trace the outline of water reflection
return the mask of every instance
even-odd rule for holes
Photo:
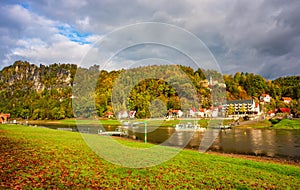
[[[243,154],[260,155],[274,157],[288,157],[293,159],[300,160],[300,130],[281,130],[259,129],[253,129],[249,128],[245,129],[240,129],[236,129],[216,131],[212,131],[214,135],[218,135],[218,136],[210,147],[209,150],[227,153],[236,153]],[[185,132],[187,131],[176,132],[174,128],[170,127],[169,128],[165,127],[157,128],[148,127],[147,130],[148,142],[170,146],[184,147],[194,149],[199,149],[200,144],[207,134],[207,130],[205,131]],[[144,127],[130,129],[128,132],[128,138],[134,137],[139,140],[144,140]],[[96,125],[88,125],[80,128],[90,133],[97,133],[99,127]],[[52,128],[67,127],[76,128],[76,125],[54,125],[50,126],[46,126]],[[111,126],[104,126],[105,130],[110,131],[116,130],[117,126]]]
[[[290,157],[295,159],[300,160],[300,146],[299,142],[300,136],[300,130],[280,130],[258,129],[233,129],[227,133],[222,132],[216,140],[210,149],[222,152],[231,153],[237,153],[248,154],[261,155],[273,157]]]

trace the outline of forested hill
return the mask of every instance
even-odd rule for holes
[[[38,66],[22,61],[16,61],[13,65],[3,68],[0,72],[0,112],[10,113],[12,117],[18,117],[36,119],[60,119],[73,117],[72,100],[72,88],[76,72],[85,72],[91,70],[97,70],[98,66],[94,66],[88,69],[80,68],[73,64],[52,64],[48,66],[42,65]],[[199,107],[206,108],[213,106],[211,100],[211,90],[221,89],[226,87],[226,95],[228,100],[258,98],[263,92],[272,95],[272,101],[266,107],[266,111],[275,109],[281,107],[289,107],[296,111],[298,110],[300,94],[300,76],[292,76],[280,78],[272,81],[264,79],[262,76],[249,73],[237,73],[234,75],[225,75],[223,76],[215,71],[199,69],[195,71],[191,67],[178,66],[185,74],[194,87],[199,98]],[[163,77],[157,77],[154,79],[149,79],[143,80],[134,86],[124,104],[130,109],[137,111],[137,117],[143,118],[144,117],[159,116],[163,110],[156,109],[155,104],[164,103],[167,110],[172,109],[188,109],[181,105],[182,97]],[[112,89],[118,79],[125,70],[113,71],[109,71],[100,70],[99,76],[94,95],[97,115],[103,117],[108,113],[113,111],[112,104]],[[159,66],[147,66],[138,68],[140,73],[151,70],[154,71]],[[75,116],[90,117],[90,112],[81,109]],[[287,96],[293,99],[292,103],[287,105],[282,102],[281,98]],[[190,84],[181,84],[185,88],[189,88]],[[174,75],[174,80],[183,77]],[[86,110],[92,105],[86,105]],[[165,74],[163,70],[157,72]],[[172,73],[168,73],[172,80]],[[184,83],[184,79],[179,82]],[[155,105],[150,110],[149,107]],[[84,78],[81,79],[84,83]]]
[[[72,85],[73,78],[77,69],[77,65],[67,64],[54,64],[47,66],[43,65],[37,66],[27,62],[17,61],[13,65],[3,68],[0,72],[0,112],[6,113],[10,113],[13,118],[17,117],[37,119],[39,118],[60,119],[67,117],[73,117],[73,111],[71,107]]]

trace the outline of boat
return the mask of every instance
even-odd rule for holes
[[[223,129],[223,130],[227,129],[231,129],[231,126],[229,125],[217,125],[219,126],[214,126],[211,128],[216,129]]]
[[[127,135],[127,131],[124,131],[120,128],[119,128],[114,131],[103,131],[100,129],[98,130],[98,134],[100,135],[115,136],[125,136]]]
[[[178,131],[192,131],[201,130],[205,130],[205,128],[201,128],[200,125],[198,125],[195,121],[193,125],[191,122],[188,122],[184,124],[176,124],[175,126],[175,130]]]

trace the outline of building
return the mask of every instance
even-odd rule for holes
[[[126,110],[122,110],[118,113],[118,117],[119,119],[128,118],[128,114]]]
[[[181,110],[169,110],[166,116],[168,119],[173,118],[171,117],[175,118],[179,118],[182,117],[183,113]]]
[[[281,113],[290,114],[291,111],[290,108],[279,108],[278,112]]]
[[[276,111],[268,111],[267,114],[268,116],[273,117],[274,117],[276,113],[274,112]]]
[[[195,110],[197,109],[193,107],[191,108],[187,111],[187,117],[196,117],[197,110]]]
[[[271,97],[269,94],[263,94],[260,96],[260,100],[264,102],[270,103]]]
[[[257,104],[253,99],[249,100],[235,100],[227,101],[227,103],[222,106],[222,110],[227,114],[225,115],[258,115],[260,114],[260,110],[258,102]],[[233,113],[229,113],[229,109],[231,109],[230,107],[232,107],[232,111],[231,112]]]
[[[109,118],[113,118],[114,116],[113,112],[107,111],[104,113],[105,117]]]
[[[135,117],[136,111],[133,110],[129,111],[129,113],[125,110],[121,110],[118,114],[118,118],[120,119],[131,118],[131,119]]]
[[[283,102],[289,104],[292,100],[292,98],[288,97],[282,97]]]
[[[6,114],[2,113],[0,115],[0,123],[5,124],[3,123],[7,123],[8,119],[10,118],[10,114]]]
[[[131,110],[129,113],[129,118],[133,119],[134,118],[135,118],[136,111],[135,110]]]

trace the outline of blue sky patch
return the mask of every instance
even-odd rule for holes
[[[66,37],[70,40],[77,43],[82,44],[80,45],[86,44],[90,44],[92,43],[86,40],[91,34],[89,33],[81,33],[79,32],[74,28],[68,25],[66,26],[59,26],[57,27],[59,31],[60,34]]]
[[[30,8],[29,4],[25,3],[17,3],[25,9],[29,10],[29,6]]]

